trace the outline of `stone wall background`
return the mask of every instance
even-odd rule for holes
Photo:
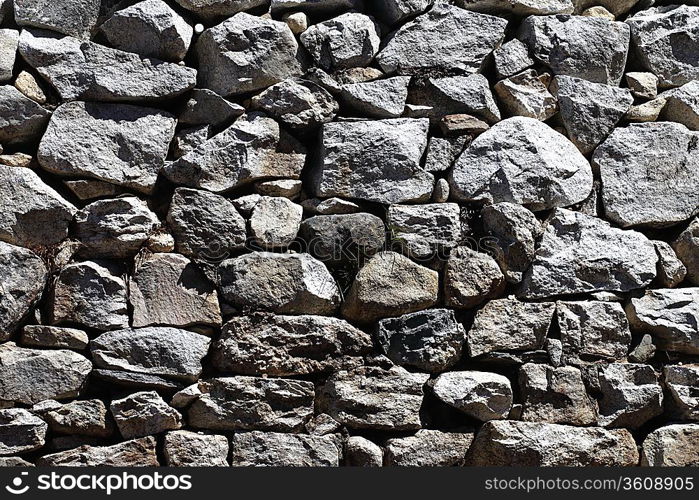
[[[4,465],[410,465],[699,465],[699,3],[641,0],[274,0],[81,1],[1,0],[0,9],[0,462]]]

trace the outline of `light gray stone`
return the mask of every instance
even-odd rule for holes
[[[360,436],[351,436],[346,440],[344,448],[344,457],[346,466],[359,467],[381,467],[383,464],[383,459],[384,453],[382,448],[367,439]]]
[[[132,394],[122,399],[117,399],[111,402],[110,409],[120,433],[125,440],[157,434],[166,431],[179,429],[182,425],[182,416],[178,411],[171,407],[154,391],[145,391]]]
[[[634,7],[647,7],[653,4],[654,0],[576,0],[572,0],[577,14],[592,7],[601,6],[609,10],[612,15],[617,16],[621,16],[627,13]]]
[[[377,216],[366,213],[357,213],[355,214],[320,215],[305,219],[301,224],[299,235],[308,245],[308,251],[316,258],[331,265],[341,265],[345,263],[352,263],[359,264],[366,258],[371,256],[383,249],[386,242],[386,230],[383,221]]]
[[[663,378],[665,386],[669,389],[671,401],[666,403],[671,409],[672,415],[682,420],[695,421],[699,421],[699,365],[695,364],[667,366],[663,367]]]
[[[492,93],[487,78],[479,74],[474,75],[433,78],[429,78],[422,87],[412,92],[411,101],[432,108],[428,114],[435,118],[447,115],[460,114],[464,113],[474,115],[491,124],[500,120],[501,115]]]
[[[245,108],[239,105],[225,99],[212,90],[206,89],[193,89],[189,95],[189,99],[184,106],[178,118],[179,124],[221,126],[226,125],[245,113]]]
[[[667,98],[667,103],[663,111],[664,116],[667,120],[677,122],[682,124],[694,131],[699,131],[699,81],[694,80],[677,89],[669,91],[665,94]]]
[[[207,434],[183,430],[169,431],[165,436],[164,449],[163,447],[166,465],[170,467],[223,467],[228,466],[228,458],[229,448],[228,439],[222,435]]]
[[[635,97],[643,99],[655,99],[657,95],[657,90],[658,78],[653,73],[647,72],[629,72],[625,74],[626,83]]]
[[[89,337],[85,331],[76,329],[41,325],[28,325],[23,328],[20,342],[22,345],[34,347],[64,348],[69,349],[82,350],[86,348],[89,341]]]
[[[376,2],[376,8],[380,19],[389,25],[395,25],[410,18],[422,13],[430,7],[434,2],[434,0],[380,0]]]
[[[672,247],[679,258],[686,268],[688,281],[695,285],[699,285],[699,217],[693,219],[688,226],[672,243]]]
[[[509,115],[514,116],[523,116],[543,121],[553,116],[558,110],[556,97],[551,94],[545,81],[551,78],[546,74],[539,76],[535,70],[526,70],[521,73],[512,76],[498,82],[494,88],[500,101]]]
[[[506,78],[517,74],[531,67],[535,64],[533,59],[530,57],[528,47],[521,41],[516,38],[505,43],[500,47],[494,50],[493,55],[494,65],[498,78]]]
[[[97,23],[101,4],[100,0],[14,0],[14,18],[18,25],[48,29],[87,40],[89,39]]]
[[[398,118],[403,114],[408,96],[408,88],[411,78],[399,76],[385,79],[342,85],[340,94],[342,101],[356,112],[362,116],[376,118]]]
[[[262,196],[252,210],[249,222],[251,243],[263,249],[286,248],[295,240],[300,227],[304,208],[284,197],[274,197]]]
[[[388,208],[387,219],[387,224],[396,247],[401,249],[404,253],[419,262],[427,262],[446,255],[457,246],[461,239],[461,230],[460,207],[455,203],[438,203],[436,204],[408,205],[392,205]]]
[[[606,365],[598,365],[597,369],[600,391],[602,396],[599,400],[599,425],[606,427],[624,427],[630,429],[637,429],[654,417],[660,415],[663,411],[663,390],[658,381],[658,377],[651,366],[639,364],[631,364],[614,363]]]
[[[6,82],[12,79],[19,38],[19,31],[11,29],[0,29],[0,82]]]
[[[348,214],[360,212],[360,208],[358,204],[351,201],[336,197],[333,197],[323,200],[316,198],[310,198],[303,201],[301,203],[305,210],[313,214],[326,215],[331,215]]]
[[[685,278],[687,274],[687,269],[678,257],[670,244],[663,241],[653,240],[654,245],[658,256],[658,272],[657,279],[660,285],[665,288],[673,288],[680,284]]]
[[[15,329],[26,316],[34,305],[40,299],[48,277],[48,269],[40,257],[30,250],[0,241],[0,340],[7,340]]]
[[[456,371],[442,374],[435,379],[432,386],[433,392],[438,399],[471,417],[483,421],[506,418],[512,406],[513,398],[512,388],[509,380],[505,376],[494,373],[477,371]]]
[[[462,465],[466,454],[474,438],[474,433],[456,432],[444,432],[437,430],[420,429],[416,434],[406,437],[389,439],[386,443],[386,465],[396,467],[445,467]]]
[[[506,284],[505,278],[496,261],[490,255],[472,250],[468,246],[458,247],[452,251],[446,264],[444,274],[444,301],[447,306],[457,308],[473,308],[490,299],[496,298],[504,292]]]
[[[27,410],[18,408],[0,409],[0,456],[12,455],[30,452],[41,448],[45,443],[45,437],[48,425],[43,420]]]
[[[235,467],[335,467],[339,466],[341,454],[340,445],[330,436],[315,436],[269,432],[251,431],[253,432],[236,433],[231,440],[231,465]]]
[[[287,199],[294,200],[298,198],[302,191],[303,185],[302,181],[297,179],[280,179],[278,180],[262,181],[255,184],[255,191],[259,194],[263,196],[289,198]]]
[[[697,439],[699,439],[699,424],[673,424],[656,429],[647,436],[643,442],[641,461],[641,466],[664,467],[699,467],[699,450],[696,446]]]
[[[157,441],[153,436],[136,439],[109,446],[95,446],[85,445],[61,452],[43,456],[38,460],[37,465],[54,467],[59,466],[66,466],[73,467],[84,466],[123,467],[159,467],[156,449]]]
[[[7,145],[12,144],[32,142],[41,135],[49,121],[51,113],[37,103],[25,96],[21,92],[11,85],[1,85],[0,90],[0,108],[4,110],[0,118],[0,142]]]
[[[434,136],[430,138],[425,161],[425,170],[432,172],[440,172],[445,171],[452,167],[456,159],[461,153],[466,145],[469,143],[468,138],[464,136],[456,137],[438,137]]]
[[[361,8],[363,4],[363,0],[271,0],[271,12],[276,13],[291,10],[296,10],[319,16],[327,15],[335,12]]]
[[[108,413],[107,407],[101,400],[95,399],[72,401],[47,412],[44,416],[52,432],[60,434],[87,436],[102,438],[110,437],[114,430],[114,424]]]

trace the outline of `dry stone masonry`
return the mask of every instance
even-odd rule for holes
[[[4,0],[0,2],[0,465],[75,466],[699,466],[699,2],[691,0]]]

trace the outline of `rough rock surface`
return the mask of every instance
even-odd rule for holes
[[[223,435],[207,434],[181,430],[177,430],[166,433],[165,437],[164,454],[167,467],[223,467],[228,466],[228,456],[229,448],[228,439]]]
[[[490,299],[500,296],[505,289],[505,278],[495,259],[488,254],[474,251],[467,247],[458,247],[451,252],[445,267],[444,276],[444,298],[446,305],[456,308],[473,308]]]
[[[120,433],[124,439],[131,439],[160,433],[165,431],[179,429],[182,424],[182,418],[180,413],[169,405],[154,391],[134,393],[124,398],[112,401],[110,409]]]
[[[143,438],[127,441],[110,446],[95,446],[85,445],[61,452],[42,456],[37,465],[44,466],[92,466],[131,467],[135,466],[146,467],[155,467],[159,466],[156,450],[156,439],[150,436]]]
[[[391,205],[388,210],[387,217],[387,224],[391,232],[391,238],[395,240],[405,254],[419,262],[427,262],[432,259],[446,254],[457,245],[461,238],[461,228],[460,207],[455,203],[435,203],[437,204],[411,205]]]
[[[432,389],[437,398],[469,416],[482,421],[507,418],[512,406],[513,394],[509,379],[499,374],[477,371],[455,371],[439,375],[434,381]]]
[[[699,424],[673,424],[657,429],[649,434],[643,442],[641,465],[647,466],[686,467],[695,467],[699,465],[699,451],[695,445],[696,441],[699,437]]]
[[[528,70],[500,81],[495,86],[495,90],[500,100],[508,113],[513,116],[522,116],[544,121],[555,115],[558,110],[557,98],[550,93],[545,82],[549,79],[548,75],[539,76],[534,70]]]
[[[114,424],[103,401],[96,399],[90,400],[72,401],[46,413],[44,417],[52,431],[61,434],[87,436],[102,438],[111,436],[114,430]]]
[[[83,39],[89,38],[97,23],[101,2],[97,0],[61,0],[57,1],[41,0],[14,0],[14,16],[17,23],[21,26],[30,26],[48,29]]]
[[[606,427],[624,427],[632,429],[636,429],[652,418],[662,413],[663,391],[658,381],[658,377],[652,367],[647,365],[614,363],[606,365],[600,365],[597,370],[597,375],[602,396],[599,402],[599,424]]]
[[[344,452],[345,464],[349,466],[360,467],[381,467],[383,464],[383,449],[367,439],[360,436],[351,436],[345,441]]]
[[[685,230],[679,235],[677,239],[672,242],[672,246],[680,260],[686,268],[688,280],[695,285],[699,285],[699,217],[693,219]]]
[[[389,439],[386,444],[386,466],[401,467],[418,467],[457,466],[462,465],[466,454],[474,438],[473,433],[442,432],[437,430],[422,429],[412,436]]]
[[[327,436],[312,436],[271,432],[252,431],[243,433],[236,433],[231,442],[231,466],[309,467],[338,467],[340,459],[340,449],[334,440]]]
[[[0,409],[0,455],[4,456],[30,452],[40,448],[45,444],[45,437],[48,426],[43,420],[27,410],[18,408],[14,409]]]
[[[252,243],[262,249],[287,248],[296,238],[302,220],[303,210],[301,206],[283,197],[276,197],[262,196],[253,208],[249,219],[250,235],[252,239]]]
[[[42,132],[49,120],[51,113],[42,106],[25,96],[13,86],[3,84],[0,88],[0,107],[3,111],[0,121],[0,141],[5,144],[25,143],[34,141]]]
[[[673,414],[683,420],[694,421],[699,421],[699,393],[696,392],[699,387],[699,365],[695,364],[694,365],[672,366],[665,366],[663,374],[663,378],[665,385],[669,390],[671,397],[671,402],[666,402],[666,406],[671,406]]]
[[[82,350],[86,348],[89,342],[89,338],[86,332],[78,329],[57,327],[40,325],[28,325],[23,328],[20,343],[24,345],[32,347],[41,347],[62,348],[78,350]]]

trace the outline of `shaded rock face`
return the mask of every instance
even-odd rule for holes
[[[433,430],[421,429],[415,435],[403,438],[394,438],[387,441],[386,446],[386,466],[413,467],[459,466],[463,464],[464,458],[474,438],[473,433],[462,433],[444,432]]]
[[[27,249],[6,243],[0,241],[0,288],[3,292],[0,296],[0,329],[3,333],[1,339],[6,340],[12,332],[29,312],[32,307],[40,298],[48,277],[46,266],[38,255]]]
[[[166,433],[164,446],[166,465],[173,467],[224,467],[228,465],[227,459],[229,450],[228,439],[224,436],[207,434],[181,430],[177,430]]]
[[[335,467],[339,465],[340,455],[340,450],[335,440],[327,436],[311,436],[271,432],[252,431],[243,433],[236,433],[231,442],[231,466],[315,467]]]
[[[647,466],[686,467],[696,467],[699,462],[699,453],[694,445],[699,435],[699,424],[673,424],[658,429],[649,434],[643,442],[641,465]]]
[[[512,389],[509,381],[506,377],[494,373],[470,371],[463,372],[451,372],[440,375],[434,382],[432,388],[435,395],[442,401],[468,415],[481,421],[506,418],[512,406]]]

